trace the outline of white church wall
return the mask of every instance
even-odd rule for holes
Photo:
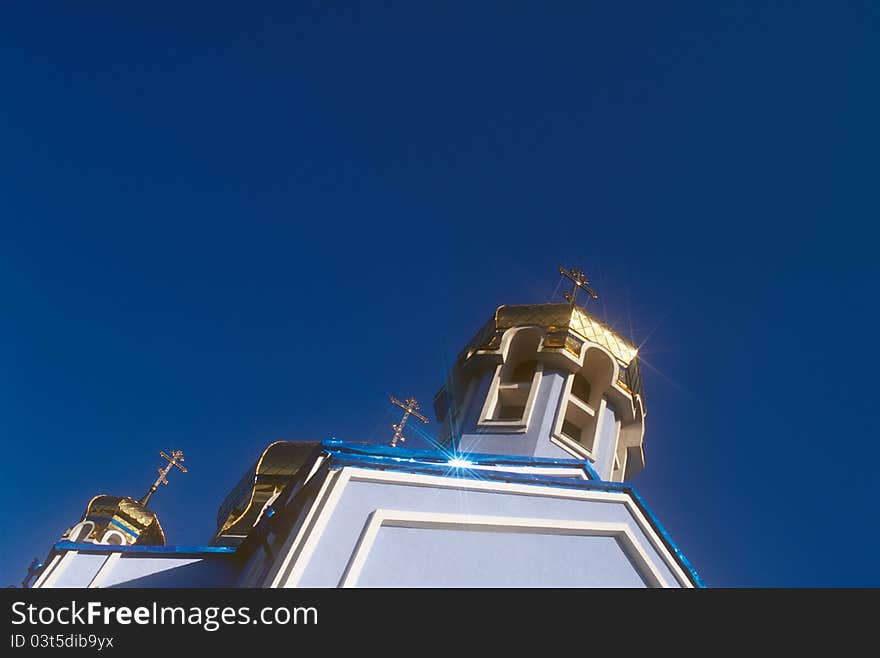
[[[137,556],[123,556],[114,566],[112,570],[102,578],[101,587],[221,587],[234,585],[239,569],[228,557],[190,558],[163,556],[159,557]]]
[[[645,581],[622,548],[616,536],[590,534],[596,531],[585,528],[582,534],[569,534],[552,528],[502,531],[488,527],[477,529],[456,529],[452,520],[449,527],[407,527],[383,525],[369,549],[357,578],[346,582],[346,586],[375,587],[646,587]],[[558,559],[557,556],[571,556],[573,559]]]
[[[36,587],[58,588],[119,587],[216,587],[233,586],[241,569],[230,554],[207,557],[195,557],[177,556],[173,554],[152,555],[148,553],[124,554],[97,547],[92,551],[74,550],[61,550],[51,561],[44,578],[40,578],[36,583]]]
[[[623,586],[632,585],[636,576],[645,584],[665,586],[690,586],[689,580],[626,493],[583,490],[348,468],[342,470],[315,505],[315,517],[299,535],[288,537],[278,560],[296,553],[277,573],[270,573],[266,586],[334,587],[347,584],[345,575],[357,566],[358,559],[370,583],[394,583],[398,579],[396,563],[382,558],[383,538],[377,546],[379,553],[358,553],[360,545],[379,511],[389,522],[373,532],[381,536],[387,527],[414,525],[431,531],[408,534],[392,532],[431,555],[449,545],[452,532],[466,533],[458,538],[475,552],[493,554],[498,561],[496,571],[478,574],[479,560],[469,562],[474,571],[457,575],[475,586],[496,584],[505,571],[508,578],[528,580],[528,576],[511,572],[521,568],[520,557],[512,555],[509,564],[497,551],[497,533],[509,535],[511,554],[522,550],[524,555],[565,566],[578,577],[568,585],[615,581]],[[620,555],[608,561],[600,575],[579,564],[615,545],[595,537],[614,537]],[[422,574],[426,581],[438,582],[445,577],[439,569]],[[431,515],[416,522],[398,518],[409,514]],[[552,578],[554,566],[538,565]],[[438,548],[431,547],[431,537],[437,537]]]
[[[70,552],[63,555],[54,567],[54,573],[48,574],[42,586],[56,588],[87,588],[106,559],[106,555]]]

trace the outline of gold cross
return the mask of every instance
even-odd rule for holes
[[[426,417],[416,411],[421,408],[418,402],[415,398],[409,398],[402,402],[392,395],[390,401],[404,410],[403,416],[399,424],[391,425],[395,432],[390,444],[392,447],[396,447],[398,441],[404,442],[405,438],[402,434],[403,429],[409,416],[412,415],[424,423],[430,422]]]
[[[158,489],[161,484],[167,485],[168,481],[166,477],[170,470],[174,467],[178,468],[182,472],[186,474],[187,470],[180,462],[184,462],[184,456],[182,450],[175,450],[171,452],[171,456],[167,455],[164,451],[160,451],[160,456],[165,459],[168,463],[164,468],[157,469],[158,477],[149,490],[139,502],[146,507],[153,493]]]
[[[571,292],[565,292],[564,296],[573,308],[576,302],[576,297],[578,290],[583,290],[593,299],[597,299],[598,295],[588,287],[589,281],[587,280],[583,271],[578,269],[565,270],[564,268],[560,267],[558,272],[573,282],[574,286]]]

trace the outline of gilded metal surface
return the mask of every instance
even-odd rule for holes
[[[576,304],[576,298],[578,290],[584,290],[593,300],[598,299],[598,294],[588,287],[589,281],[587,280],[583,271],[578,269],[565,270],[565,268],[559,267],[559,273],[573,282],[573,288],[571,292],[564,293],[564,297],[573,308]]]
[[[426,424],[430,421],[416,410],[420,410],[420,405],[415,398],[409,398],[402,402],[392,395],[389,400],[397,406],[405,410],[400,423],[391,425],[394,431],[394,435],[390,443],[390,447],[396,447],[398,442],[403,442],[406,440],[402,433],[408,418],[411,415]]]
[[[544,342],[544,348],[550,350],[564,350],[576,357],[580,356],[580,351],[584,341],[572,335],[567,328],[561,330],[555,327],[548,327],[548,332],[545,337]]]
[[[499,306],[493,317],[480,330],[460,355],[459,360],[466,363],[476,352],[497,352],[501,346],[501,339],[505,331],[513,327],[536,326],[544,328],[546,332],[542,348],[547,351],[567,353],[578,358],[584,342],[590,342],[606,348],[620,364],[619,384],[634,396],[642,397],[642,384],[638,366],[638,348],[600,321],[592,317],[582,307],[556,303],[550,304]]]
[[[572,311],[570,328],[588,340],[606,347],[622,365],[628,366],[637,355],[638,349],[604,324],[588,315],[585,311],[577,307]]]
[[[544,344],[544,348],[563,349],[566,343],[566,338],[568,335],[568,331],[553,331],[549,330],[545,337]]]
[[[141,545],[165,545],[165,539],[164,532],[155,513],[143,506],[140,502],[130,498],[113,496],[103,494],[94,497],[88,504],[83,520],[89,519],[94,525],[94,529],[88,538],[96,541],[100,540],[108,529],[115,528],[121,530],[126,536],[129,543]]]
[[[255,464],[245,475],[220,506],[217,519],[218,533],[247,534],[257,520],[266,502],[294,478],[302,465],[319,444],[312,442],[277,441],[271,444],[265,449]]]
[[[476,349],[497,349],[500,345],[500,340],[502,333],[496,330],[496,320],[494,315],[477,333],[471,341],[462,355],[463,358],[469,358]]]
[[[500,348],[501,342],[503,335],[503,331],[496,331],[492,334],[491,334],[485,344],[483,345],[482,349],[496,350],[496,349]]]
[[[481,349],[497,349],[500,345],[500,335],[509,328],[520,326],[542,326],[551,334],[574,332],[576,338],[580,338],[603,346],[624,366],[628,366],[637,355],[638,349],[624,338],[579,307],[572,307],[568,304],[539,304],[537,305],[522,305],[502,306],[498,308],[493,319],[483,327],[468,347],[463,355],[465,359],[472,355],[474,351]],[[575,343],[563,343],[562,338],[550,338],[552,346],[575,348]]]
[[[565,338],[565,344],[564,346],[567,351],[576,357],[580,355],[581,348],[583,345],[583,341],[569,334]]]
[[[183,452],[180,450],[173,450],[170,457],[164,451],[160,451],[160,456],[169,463],[163,468],[157,468],[158,477],[144,496],[140,499],[140,503],[146,507],[152,495],[156,492],[160,485],[168,485],[167,476],[172,467],[175,467],[183,473],[187,473],[187,469],[181,463],[185,461]]]

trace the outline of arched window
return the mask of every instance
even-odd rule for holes
[[[541,339],[541,332],[533,328],[517,329],[512,336],[506,350],[504,363],[498,366],[491,382],[480,420],[481,424],[508,429],[521,429],[527,425],[535,394],[542,370],[542,365],[535,359]]]
[[[580,370],[569,375],[565,394],[562,398],[554,434],[555,441],[569,452],[581,456],[592,456],[596,445],[598,415],[604,393],[611,384],[615,366],[610,356],[597,348],[587,349],[584,358],[584,363]]]
[[[122,533],[116,530],[110,530],[105,533],[103,538],[102,543],[106,544],[115,545],[125,545],[125,538]]]
[[[596,429],[596,411],[590,404],[592,386],[582,373],[577,373],[571,376],[569,395],[563,398],[563,405],[564,413],[559,415],[561,422],[558,426],[557,433],[571,448],[574,443],[578,449],[582,448],[589,454],[593,451]]]
[[[89,521],[85,521],[74,527],[69,534],[68,539],[73,542],[83,542],[87,540],[94,529],[94,524]]]
[[[536,360],[531,359],[522,362],[514,367],[510,373],[509,380],[510,383],[531,383],[534,377],[538,365]]]
[[[590,403],[592,388],[590,384],[583,374],[578,373],[574,375],[571,391],[571,394],[586,404]]]

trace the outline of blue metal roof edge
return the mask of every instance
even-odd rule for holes
[[[574,478],[559,477],[543,474],[532,475],[527,473],[507,471],[489,471],[446,464],[419,463],[414,460],[390,461],[386,458],[376,456],[360,455],[331,454],[332,463],[328,464],[328,468],[337,469],[346,466],[362,466],[376,469],[397,470],[412,473],[464,479],[472,479],[489,480],[575,488],[607,489],[606,485],[613,487],[619,483],[607,483],[600,480],[586,480]],[[594,486],[582,486],[590,484]]]
[[[62,540],[54,544],[53,548],[58,551],[71,550],[86,552],[113,553],[117,552],[135,554],[190,555],[204,555],[208,556],[232,554],[236,552],[236,547],[220,546],[177,546],[127,545],[95,544],[88,542],[74,542],[66,540]]]
[[[560,466],[584,468],[592,479],[601,480],[588,459],[533,457],[484,453],[460,453],[455,451],[431,450],[418,450],[374,444],[353,443],[335,439],[328,439],[321,442],[321,446],[330,451],[377,457],[385,457],[398,460],[434,461],[438,463],[448,463],[450,459],[465,460],[474,464],[490,466],[514,465],[531,466]]]
[[[416,453],[423,451],[408,451],[412,456],[406,457],[396,448],[392,455],[372,454],[362,449],[358,454],[344,454],[331,450],[331,457],[336,467],[351,466],[362,466],[395,470],[463,479],[477,479],[591,490],[621,492],[630,494],[649,522],[697,587],[706,588],[705,584],[697,572],[636,489],[631,484],[604,481],[597,477],[593,480],[583,480],[571,478],[562,478],[544,475],[531,475],[518,472],[476,470],[449,465],[448,461],[444,463],[419,463]],[[577,460],[563,460],[581,466],[589,466]],[[546,465],[545,460],[535,459],[533,465]],[[519,464],[528,465],[531,460],[516,460]],[[479,463],[468,454],[468,461]]]
[[[697,587],[702,588],[707,588],[707,586],[693,566],[669,534],[643,498],[634,487],[629,486],[629,491],[637,504],[649,520],[668,547],[678,559],[682,566],[689,574]]]

